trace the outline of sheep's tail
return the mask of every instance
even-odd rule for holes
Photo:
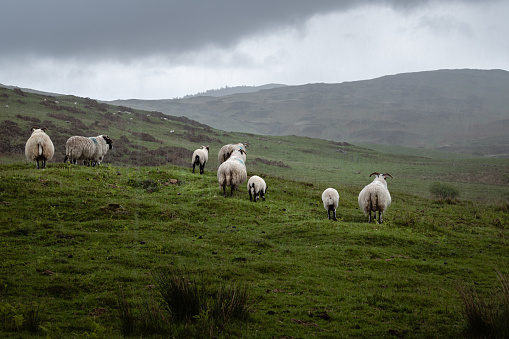
[[[377,211],[378,209],[378,195],[376,194],[370,193],[368,199],[367,204],[368,208],[368,212],[371,211]]]
[[[195,164],[199,164],[200,162],[200,158],[198,154],[195,156],[194,162]]]
[[[329,209],[330,210],[334,208],[334,201],[333,197],[329,195],[328,197],[328,201]]]
[[[43,153],[43,148],[41,144],[39,142],[38,147],[39,155],[40,157]]]

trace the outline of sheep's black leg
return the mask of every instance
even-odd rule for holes
[[[251,189],[249,189],[249,194],[250,200],[252,203],[253,199]]]
[[[333,217],[334,215],[333,220],[336,221],[337,221],[336,214],[336,210],[333,210]]]
[[[380,224],[382,224],[383,220],[382,222],[382,213],[383,212],[379,211],[379,215],[378,222]]]
[[[195,163],[193,163],[193,168],[192,173],[195,173]]]
[[[369,211],[369,214],[368,223],[371,223],[371,211]]]
[[[43,169],[46,168],[46,158],[42,158],[42,167]]]
[[[204,174],[204,164],[202,165],[200,165],[200,174]]]
[[[263,191],[262,191],[260,195],[261,195],[263,201],[265,201],[265,196],[263,195],[265,195]]]
[[[67,154],[64,159],[64,163],[66,163],[68,159],[68,158]]]
[[[231,185],[231,192],[230,197],[233,197],[234,187],[234,185]]]
[[[40,159],[36,158],[36,164],[38,170],[39,168],[39,160]]]
[[[223,194],[225,198],[227,197],[226,190],[226,186],[224,183],[222,187],[223,191]]]

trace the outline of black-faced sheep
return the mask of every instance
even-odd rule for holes
[[[195,173],[195,166],[197,166],[198,165],[200,170],[200,174],[203,174],[205,165],[208,160],[209,146],[201,146],[201,148],[194,151],[192,156],[193,170],[192,172]]]
[[[112,140],[106,135],[100,135],[96,137],[73,136],[68,139],[66,143],[66,154],[64,160],[64,164],[68,159],[72,164],[77,164],[77,161],[82,161],[93,166],[100,164],[109,149],[112,149]]]
[[[331,213],[332,211],[332,216],[334,221],[337,221],[336,214],[336,210],[338,206],[339,202],[339,194],[337,190],[333,188],[327,188],[322,194],[322,200],[324,207],[327,211],[329,221],[331,218]]]
[[[30,137],[27,141],[25,147],[25,155],[28,161],[36,161],[37,167],[39,170],[40,166],[39,162],[41,162],[41,167],[46,169],[46,161],[51,160],[54,154],[54,146],[49,136],[44,132],[48,129],[44,128],[40,129],[36,127],[31,128],[32,133]]]
[[[245,155],[245,151],[242,149],[238,150],[235,150],[231,155],[228,160],[224,162],[219,166],[217,174],[219,184],[223,191],[224,198],[226,195],[226,188],[227,186],[231,187],[231,191],[230,196],[233,197],[233,191],[239,187],[239,185],[246,181],[247,175],[246,167],[244,163]]]
[[[246,142],[244,143],[232,144],[228,144],[221,147],[218,154],[218,158],[219,164],[220,164],[227,160],[235,150],[240,150],[238,149],[244,150],[244,153],[246,153],[246,149],[245,148],[249,147],[248,143]],[[244,157],[244,163],[245,161],[245,155]]]
[[[250,201],[254,201],[255,203],[260,196],[264,202],[265,200],[265,195],[268,187],[267,186],[263,178],[260,177],[255,175],[256,176],[251,176],[247,184],[247,188],[249,192]]]
[[[359,208],[364,212],[364,214],[369,216],[368,223],[371,223],[371,212],[374,211],[374,218],[376,221],[376,212],[378,211],[379,216],[377,221],[380,225],[383,221],[382,215],[391,203],[391,197],[387,185],[386,178],[387,176],[392,177],[389,173],[382,174],[374,172],[369,176],[375,175],[374,181],[365,186],[361,191],[358,197]]]

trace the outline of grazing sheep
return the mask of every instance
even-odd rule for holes
[[[192,172],[195,173],[195,165],[199,165],[200,170],[200,174],[203,174],[205,165],[208,160],[209,146],[201,146],[201,148],[194,151],[192,156],[193,170]]]
[[[391,196],[387,187],[386,176],[392,177],[389,173],[382,174],[374,172],[369,176],[375,175],[373,182],[365,186],[361,191],[358,197],[359,208],[364,211],[364,215],[369,215],[368,223],[371,223],[371,212],[374,211],[374,218],[376,221],[376,213],[378,210],[379,216],[378,221],[379,225],[383,222],[382,215],[391,203]]]
[[[226,192],[226,186],[231,186],[231,192],[230,196],[233,197],[233,191],[239,187],[247,178],[247,173],[246,168],[244,162],[245,156],[245,152],[242,148],[233,152],[227,161],[224,162],[219,166],[217,174],[219,184],[223,191],[224,197],[227,197]]]
[[[267,192],[267,188],[268,188],[263,178],[260,177],[255,175],[256,176],[251,176],[247,184],[247,188],[249,192],[250,201],[253,201],[253,197],[255,203],[260,196],[264,202],[265,200],[265,193]]]
[[[54,154],[54,146],[49,136],[45,132],[47,128],[40,129],[36,127],[31,128],[32,133],[25,146],[25,153],[27,160],[32,161],[36,160],[37,168],[38,169],[40,168],[39,161],[41,161],[41,167],[46,169],[46,161],[51,160]]]
[[[99,135],[101,136],[93,137],[73,136],[68,139],[66,143],[66,154],[64,159],[64,163],[69,159],[71,163],[76,164],[78,160],[82,161],[87,164],[94,166],[101,163],[108,150],[112,148],[112,140],[106,135]]]
[[[327,211],[329,221],[331,218],[331,212],[333,212],[333,220],[337,222],[336,214],[336,210],[338,206],[339,202],[339,195],[337,190],[333,188],[327,188],[322,194],[322,199],[324,207]]]
[[[245,148],[249,147],[248,143],[246,142],[244,143],[232,144],[228,144],[221,147],[219,151],[218,156],[219,164],[221,164],[224,162],[231,156],[232,152],[239,149],[244,150],[244,154],[246,153]],[[245,155],[243,161],[245,162]]]
[[[91,139],[97,141],[96,147],[96,151],[95,151],[93,156],[92,163],[93,166],[98,165],[100,165],[108,151],[112,149],[112,144],[113,142],[111,138],[110,138],[106,135],[100,135],[96,137],[92,137]]]

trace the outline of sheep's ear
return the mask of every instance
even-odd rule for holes
[[[36,127],[32,127],[31,130],[32,133],[34,131],[39,128]]]
[[[368,176],[371,177],[373,175],[379,176],[378,175],[381,173],[375,172],[372,173]]]
[[[390,173],[386,173],[385,172],[384,177],[386,176],[390,176],[389,177],[393,178],[392,175],[388,174]]]
[[[245,147],[249,147],[249,145],[246,141],[245,143],[243,143]]]

